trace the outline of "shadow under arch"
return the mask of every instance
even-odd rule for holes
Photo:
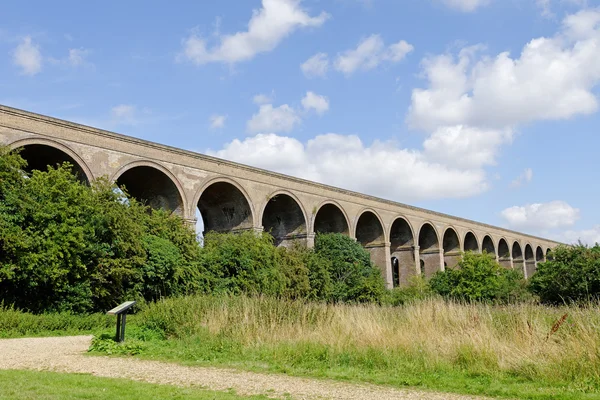
[[[184,193],[181,185],[177,178],[166,168],[162,165],[153,161],[142,160],[131,162],[125,165],[115,172],[111,178],[119,187],[124,187],[128,195],[145,204],[154,209],[161,209],[170,211],[183,217],[185,216],[186,205]]]
[[[460,244],[459,237],[456,230],[451,226],[450,226],[445,230],[442,242],[443,246],[444,262],[444,266],[448,268],[453,268],[457,266],[460,261],[462,257],[461,248]]]
[[[500,265],[506,268],[512,268],[512,261],[510,249],[507,240],[504,238],[500,238],[498,244],[498,261]]]
[[[350,232],[349,220],[345,211],[339,204],[331,200],[327,200],[322,203],[318,207],[314,218],[312,231],[316,234],[321,233],[341,233],[349,236]]]
[[[408,284],[411,278],[417,274],[414,246],[415,242],[414,231],[407,218],[398,215],[394,220],[390,228],[389,234],[390,242],[390,253],[392,260],[396,259],[396,263],[392,261],[392,281],[394,287]]]
[[[390,275],[391,271],[388,271],[388,262],[392,262],[388,258],[386,246],[387,244],[386,235],[383,222],[378,213],[371,209],[364,209],[358,214],[358,218],[355,223],[355,235],[356,239],[370,254],[371,261],[378,266],[387,283],[393,285],[393,279]]]
[[[66,145],[57,141],[43,138],[30,138],[16,141],[9,144],[8,146],[10,150],[18,150],[20,155],[27,163],[26,172],[30,173],[34,170],[38,170],[43,171],[47,170],[48,166],[55,167],[68,161],[73,167],[73,172],[78,179],[88,184],[92,182],[94,177],[90,169],[82,158],[69,147]]]
[[[307,223],[306,214],[298,198],[288,191],[280,190],[270,195],[268,200],[262,209],[260,217],[264,231],[272,235],[276,246],[282,246],[287,247],[292,245],[296,242],[306,245],[307,233]]]
[[[527,278],[532,277],[536,270],[536,263],[535,256],[533,251],[533,247],[529,244],[526,244],[525,249],[525,268],[526,276]]]
[[[478,240],[476,236],[472,231],[468,231],[465,235],[463,246],[465,252],[466,252],[470,251],[475,253],[479,253],[479,244]]]
[[[203,234],[212,231],[223,233],[249,230],[254,227],[254,212],[246,192],[241,185],[229,178],[221,177],[217,177],[207,182],[198,192],[195,202],[203,220],[204,227]]]
[[[490,235],[485,235],[482,242],[482,252],[484,252],[490,254],[494,256],[494,258],[497,258],[496,250],[494,244],[493,240]]]
[[[419,250],[421,265],[421,274],[426,277],[430,277],[435,273],[441,270],[440,247],[439,234],[431,222],[424,222],[420,228],[418,237],[419,243]]]
[[[514,269],[521,272],[521,273],[525,274],[524,265],[524,261],[522,249],[520,244],[518,241],[514,241],[512,248],[512,255],[513,269]]]

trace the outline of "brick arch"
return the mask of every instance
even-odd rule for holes
[[[534,254],[533,246],[529,243],[528,242],[525,246],[524,259],[525,257],[524,263],[525,261],[525,271],[526,277],[530,277],[535,273],[536,269],[535,252]]]
[[[194,200],[194,207],[200,210],[204,224],[204,233],[212,230],[220,232],[226,232],[251,229],[255,226],[255,216],[254,207],[245,189],[239,183],[232,179],[227,177],[216,177],[206,182],[195,195]],[[222,189],[220,192],[214,193],[213,190]]]
[[[431,276],[436,272],[440,270],[441,266],[440,252],[441,250],[439,234],[433,223],[429,221],[424,221],[419,229],[418,240],[421,270],[427,277]]]
[[[467,231],[465,234],[463,241],[463,249],[466,253],[468,251],[479,252],[480,250],[479,243],[480,243],[479,239],[476,234],[472,231]]]
[[[415,251],[414,253],[415,239],[414,229],[407,218],[403,216],[396,216],[391,224],[388,236],[390,243],[390,256],[397,261],[391,263],[392,273],[392,280],[393,286],[398,286],[408,284],[410,278],[416,274]]]
[[[525,275],[525,271],[524,266],[525,268],[524,260],[523,249],[519,241],[515,240],[512,245],[511,252],[513,263],[513,267],[514,269],[524,273]]]
[[[89,183],[94,180],[94,176],[89,167],[83,159],[72,149],[68,146],[58,141],[44,138],[29,138],[15,141],[9,144],[8,146],[12,151],[21,148],[26,148],[26,146],[47,146],[63,153],[73,161],[74,167],[79,167],[84,179]],[[70,160],[60,160],[61,162]]]
[[[342,206],[334,200],[325,200],[318,206],[312,220],[311,228],[310,232],[318,233],[317,229],[325,228],[327,225],[334,230],[323,230],[323,232],[336,232],[345,234],[349,236],[351,231],[348,215]],[[322,222],[325,224],[321,226],[322,228],[317,227],[317,218],[320,212],[325,211],[335,212],[335,208],[340,214],[334,216],[334,222],[329,218]],[[323,209],[327,207],[327,211]],[[340,215],[341,215],[342,219],[340,219]]]
[[[489,254],[491,254],[495,256],[493,257],[497,257],[496,246],[495,248],[494,242],[491,236],[486,234],[483,239],[482,241],[482,245],[481,246],[482,252],[486,252]]]
[[[444,259],[444,266],[451,268],[456,266],[460,262],[461,256],[461,245],[460,238],[455,228],[449,225],[444,232],[442,240],[442,247]]]
[[[263,227],[264,231],[272,235],[277,246],[285,246],[292,243],[295,240],[306,240],[308,222],[305,210],[299,199],[291,192],[284,190],[278,190],[269,195],[263,207],[261,207],[259,219]]]
[[[148,160],[138,160],[129,163],[123,166],[110,177],[111,181],[119,185],[124,185],[130,191],[130,195],[140,201],[146,202],[153,208],[161,208],[170,210],[184,217],[187,209],[187,200],[182,185],[176,176],[164,166],[156,162]],[[152,176],[153,180],[144,180],[138,179],[142,176],[148,176],[149,173]]]
[[[370,208],[365,208],[357,214],[354,223],[354,229],[355,237],[360,243],[361,241],[359,238],[359,223],[362,218],[362,226],[360,228],[364,230],[365,228],[364,226],[365,222],[376,222],[378,225],[379,229],[377,233],[380,234],[376,237],[369,241],[377,240],[380,242],[388,242],[388,236],[386,232],[385,226],[382,219],[378,213],[374,210]],[[361,232],[361,236],[366,237],[366,232]],[[368,221],[363,218],[369,218],[369,221]],[[367,216],[370,214],[372,217]]]

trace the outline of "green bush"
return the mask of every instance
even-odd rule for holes
[[[250,231],[234,234],[229,234],[210,232],[205,236],[202,257],[203,266],[213,275],[212,291],[234,294],[246,293],[251,294],[261,294],[278,296],[283,295],[286,285],[286,276],[277,264],[277,250],[274,246],[270,235],[266,234],[259,235]]]
[[[199,248],[193,232],[186,227],[181,218],[159,211],[154,211],[132,200],[124,204],[115,186],[101,179],[87,186],[72,175],[69,163],[43,171],[34,171],[27,176],[23,171],[25,164],[19,155],[0,148],[0,286],[0,301],[35,313],[50,311],[82,313],[107,310],[125,299],[154,300],[158,295],[187,292],[188,279],[177,279],[190,276],[199,257]]]
[[[425,300],[434,297],[436,294],[432,290],[428,282],[421,276],[414,276],[409,279],[408,285],[394,288],[387,291],[383,301],[383,303],[393,306],[398,306],[408,304],[413,302]]]
[[[600,299],[600,245],[596,244],[592,247],[579,244],[575,246],[560,246],[553,249],[547,261],[539,264],[536,272],[530,279],[529,288],[531,292],[539,296],[542,302],[553,304],[592,301]]]
[[[329,272],[332,282],[331,299],[336,302],[367,302],[371,301],[380,302],[385,294],[385,284],[378,268],[373,265],[370,260],[370,254],[356,241],[342,234],[330,233],[326,234],[318,234],[315,239],[315,251],[318,256],[331,262],[329,266]]]
[[[504,303],[523,299],[526,295],[523,276],[516,271],[503,268],[497,263],[492,255],[486,253],[482,254],[466,252],[456,269],[448,269],[442,272],[438,272],[431,278],[429,285],[434,292],[444,297],[470,302],[485,301],[491,301]]]

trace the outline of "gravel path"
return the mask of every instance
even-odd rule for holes
[[[13,339],[0,340],[0,369],[19,369],[46,370],[73,373],[85,373],[103,377],[125,378],[153,383],[186,386],[197,386],[212,390],[223,391],[231,389],[242,395],[265,394],[274,398],[284,398],[288,396],[294,399],[328,399],[351,400],[365,399],[392,400],[439,400],[484,399],[478,397],[395,389],[372,385],[344,383],[331,381],[292,377],[284,375],[265,374],[209,367],[191,367],[162,362],[141,360],[133,358],[95,357],[84,355],[91,342],[91,336]]]

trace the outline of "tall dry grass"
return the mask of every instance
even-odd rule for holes
[[[163,301],[152,305],[141,313],[139,322],[149,328],[160,330],[170,336],[183,339],[198,336],[225,339],[247,349],[268,348],[275,355],[275,348],[285,347],[286,357],[290,357],[289,353],[310,351],[312,345],[328,353],[323,359],[330,360],[341,354],[354,359],[375,358],[382,368],[392,369],[401,363],[412,360],[423,368],[434,368],[441,365],[463,368],[475,372],[503,372],[532,379],[540,378],[583,382],[597,388],[600,378],[600,306],[595,304],[579,307],[565,307],[553,308],[530,304],[503,306],[475,304],[463,304],[434,299],[399,307],[383,307],[375,305],[331,305],[284,301],[268,298],[226,297],[190,297]]]

